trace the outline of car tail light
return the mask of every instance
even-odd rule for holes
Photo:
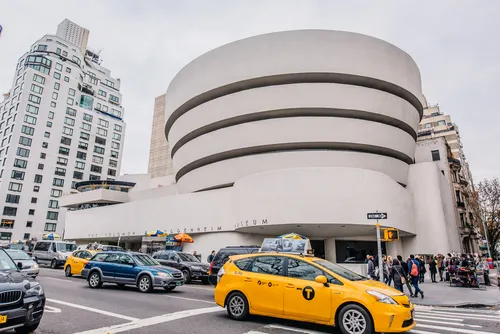
[[[224,268],[221,268],[218,273],[217,276],[217,281],[219,284],[220,280],[225,273]]]
[[[212,274],[213,265],[213,261],[211,262],[210,263],[208,274]]]

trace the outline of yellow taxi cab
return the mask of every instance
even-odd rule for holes
[[[81,271],[82,271],[84,267],[96,252],[97,251],[91,250],[77,250],[70,255],[66,260],[64,267],[65,276],[70,277],[73,275],[81,275]]]
[[[214,294],[215,302],[222,307],[226,307],[230,318],[241,321],[251,314],[336,326],[345,334],[368,334],[376,332],[396,333],[410,331],[416,324],[413,318],[414,307],[407,296],[399,291],[384,284],[359,275],[343,267],[320,258],[298,254],[278,252],[257,253],[232,256],[218,273],[218,282]]]

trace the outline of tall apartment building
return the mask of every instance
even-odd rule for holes
[[[89,34],[89,30],[82,27],[72,22],[66,19],[58,25],[56,35],[71,44],[78,47],[83,54],[86,53]]]
[[[64,222],[65,210],[59,210],[58,198],[65,193],[69,193],[76,183],[86,180],[112,180],[119,175],[125,134],[124,111],[121,104],[120,80],[112,77],[109,70],[99,65],[99,57],[92,52],[80,50],[87,41],[72,43],[73,39],[54,35],[46,35],[34,43],[18,60],[11,89],[4,101],[0,103],[0,202],[1,206],[0,242],[40,238],[43,234],[53,232],[64,236]],[[68,26],[75,25],[69,21]]]
[[[152,178],[165,176],[173,173],[173,168],[170,148],[165,136],[164,128],[166,120],[165,105],[166,93],[155,98],[154,111],[152,126],[151,137],[148,171]]]
[[[479,252],[478,244],[479,236],[475,226],[480,226],[481,218],[474,215],[474,211],[472,197],[475,191],[471,172],[465,156],[458,126],[452,122],[450,115],[443,114],[440,110],[439,105],[427,105],[424,109],[423,118],[419,126],[418,137],[419,142],[441,137],[445,139],[449,152],[447,159],[450,170],[452,190],[456,204],[455,209],[464,251],[470,253]]]

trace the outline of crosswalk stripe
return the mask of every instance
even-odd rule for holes
[[[439,320],[443,319],[443,317],[439,317],[426,315],[424,313],[424,315],[417,313],[415,315],[416,318],[420,318],[433,319]],[[453,321],[462,322],[463,320],[464,319],[454,318],[448,318],[447,316],[446,320]]]
[[[441,324],[450,325],[450,323],[445,321],[441,321],[435,320],[424,319],[420,317],[418,317],[417,319],[416,317],[417,323],[417,328],[418,326],[418,321],[426,322],[430,323]],[[478,325],[472,325],[459,323],[455,323],[454,326],[466,327],[477,328],[482,328],[482,326]]]
[[[497,333],[480,331],[469,329],[453,328],[449,327],[445,327],[430,325],[421,324],[417,324],[418,329],[419,328],[423,327],[424,328],[435,329],[460,333],[473,334],[495,334]]]
[[[461,317],[476,318],[484,318],[498,320],[498,316],[496,315],[492,315],[474,314],[460,314]],[[448,315],[457,316],[457,314],[453,312],[433,311],[424,311],[420,312],[418,311],[415,313],[420,314],[425,314],[444,315]]]
[[[413,334],[411,333],[420,334],[439,334],[441,333],[434,332],[424,331],[413,329],[406,333],[408,333]]]
[[[294,332],[309,334],[325,334],[322,332],[320,332],[312,330],[297,328],[286,326],[272,324],[265,327],[270,328],[272,328],[285,330],[289,331]]]
[[[445,318],[448,319],[452,319],[457,317],[458,316],[462,319],[479,320],[484,320],[488,321],[497,320],[500,318],[497,316],[490,317],[485,315],[470,315],[462,314],[458,315],[454,314],[450,313],[432,312],[416,312],[415,315],[418,316],[418,315],[433,316],[439,319]]]

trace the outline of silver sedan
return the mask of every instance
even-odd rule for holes
[[[25,252],[21,250],[5,249],[8,254],[16,264],[22,264],[22,268],[18,268],[22,271],[21,272],[26,274],[34,278],[38,277],[39,271],[39,265]]]

